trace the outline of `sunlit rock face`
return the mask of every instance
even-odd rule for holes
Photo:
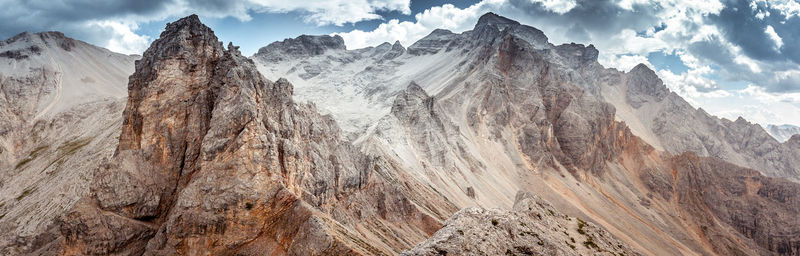
[[[401,186],[402,174],[385,161],[359,153],[352,145],[340,139],[340,133],[334,121],[317,113],[313,106],[295,104],[292,99],[292,85],[285,80],[268,81],[259,74],[251,60],[241,56],[234,45],[224,49],[211,30],[200,22],[197,16],[190,16],[170,24],[139,61],[129,83],[129,96],[117,152],[111,160],[97,171],[92,188],[92,196],[84,199],[60,221],[60,230],[64,237],[63,254],[104,254],[111,253],[156,255],[169,254],[290,254],[294,255],[393,254],[436,232],[445,213],[454,212],[454,207],[426,188],[418,186]]]

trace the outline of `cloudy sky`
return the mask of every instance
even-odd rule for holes
[[[141,53],[159,34],[167,22],[195,12],[224,41],[240,45],[243,52],[249,55],[271,42],[304,34],[338,34],[343,37],[349,50],[397,40],[408,46],[437,27],[459,32],[471,29],[481,14],[491,11],[543,30],[554,44],[573,42],[595,45],[601,51],[600,62],[604,65],[626,71],[639,63],[645,63],[656,71],[671,90],[681,95],[694,105],[714,114],[731,119],[741,116],[761,124],[800,124],[800,2],[796,0],[746,0],[736,1],[714,0],[481,0],[460,1],[438,0],[248,0],[240,1],[218,0],[130,0],[126,1],[64,0],[0,0],[0,38],[7,38],[24,31],[35,32],[51,30],[61,31],[71,37],[124,53]]]

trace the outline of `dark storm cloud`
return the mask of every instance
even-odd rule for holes
[[[740,1],[734,1],[728,3],[719,15],[713,15],[708,18],[718,26],[729,41],[741,47],[746,55],[754,59],[763,60],[772,60],[776,59],[780,56],[778,52],[773,49],[774,43],[765,32],[767,25],[767,21],[759,19],[755,16],[755,11],[751,9],[748,2]]]
[[[709,22],[719,28],[726,40],[741,48],[744,55],[752,59],[759,61],[761,72],[755,72],[735,62],[731,53],[722,53],[722,50],[706,49],[691,49],[695,55],[712,60],[716,64],[722,67],[722,71],[726,76],[748,81],[763,86],[767,91],[776,92],[791,92],[800,91],[800,75],[789,73],[791,74],[779,75],[788,71],[796,71],[800,66],[800,29],[800,19],[796,16],[788,18],[775,9],[762,3],[757,5],[757,10],[753,9],[748,1],[728,1],[719,15],[712,15],[708,17]],[[766,31],[770,25],[781,39],[783,45],[779,47]],[[771,14],[760,19],[755,15],[759,12]],[[724,54],[727,58],[718,58]],[[724,47],[724,45],[719,45],[715,47]]]
[[[92,34],[85,31],[80,31],[83,24],[87,21],[123,17],[132,15],[145,16],[154,15],[164,10],[169,2],[165,1],[151,0],[129,1],[103,1],[81,0],[51,1],[43,0],[10,0],[3,3],[4,9],[0,14],[0,37],[6,38],[25,31],[34,32],[53,30],[61,30],[65,32],[76,32],[82,34]]]
[[[576,2],[576,6],[565,13],[560,14],[547,9],[540,3],[527,0],[510,0],[509,4],[503,8],[503,13],[517,13],[528,24],[539,24],[543,26],[564,27],[563,34],[570,39],[587,39],[585,43],[591,40],[619,33],[622,29],[631,29],[635,31],[643,31],[649,28],[660,25],[658,18],[653,14],[662,8],[657,5],[635,5],[633,10],[627,10],[619,6],[615,1],[605,0],[581,0]]]

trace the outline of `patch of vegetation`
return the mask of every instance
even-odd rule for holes
[[[578,227],[577,232],[583,235],[586,235],[584,228],[586,226],[586,222],[579,218],[577,218],[578,222]]]
[[[568,246],[574,250],[577,248],[572,244],[571,244],[567,241],[564,242],[568,245]]]
[[[37,158],[42,152],[43,151],[49,148],[49,146],[47,145],[41,145],[37,147],[32,151],[31,151],[27,157],[18,163],[15,167],[15,169],[18,169],[22,167],[31,161]]]
[[[245,208],[248,210],[250,210],[254,207],[253,203],[248,202],[248,203],[245,204]]]
[[[534,255],[534,253],[531,249],[531,248],[526,247],[522,246],[515,246],[514,248],[515,250],[523,255]]]
[[[82,138],[84,139],[80,139],[73,141],[69,142],[59,147],[58,150],[61,156],[66,156],[74,154],[77,151],[90,143],[92,139],[90,138]]]
[[[572,243],[576,243],[575,239],[571,237],[570,238],[570,239]]]
[[[499,224],[498,220],[494,219],[492,219],[491,222],[493,226],[497,226]]]
[[[25,197],[36,191],[36,188],[28,188],[24,190],[19,196],[15,198],[16,201],[20,201],[21,200]]]
[[[551,216],[555,216],[555,214],[552,210],[548,209],[548,211]]]
[[[592,249],[592,248],[597,250],[599,247],[595,242],[594,244],[592,237],[588,236],[587,235],[587,240],[583,243],[586,248]]]

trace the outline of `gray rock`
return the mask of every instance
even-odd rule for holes
[[[430,238],[400,255],[642,255],[621,241],[617,240],[610,234],[592,223],[562,214],[546,201],[531,193],[521,191],[517,194],[513,209],[509,211],[496,209],[470,208],[462,209],[445,222],[445,226]]]

